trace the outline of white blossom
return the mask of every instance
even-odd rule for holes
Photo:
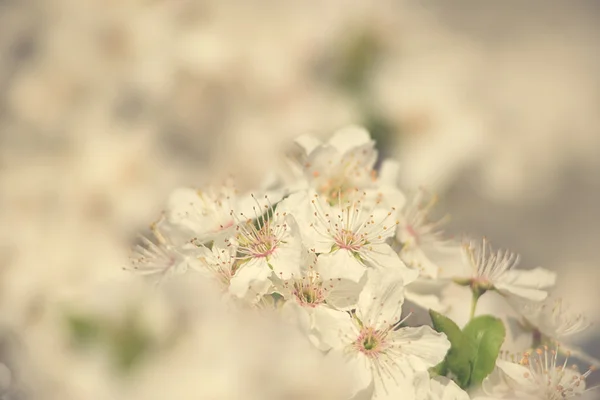
[[[396,210],[392,208],[388,210],[376,209],[369,211],[365,210],[360,200],[349,203],[339,203],[337,207],[333,207],[323,201],[318,195],[314,195],[311,201],[313,212],[310,224],[304,226],[304,239],[309,249],[320,254],[321,272],[324,278],[328,279],[343,278],[358,282],[369,268],[381,271],[397,272],[401,274],[406,285],[416,279],[418,272],[407,268],[394,250],[388,243],[388,239],[393,236],[398,222],[395,218]]]
[[[248,215],[242,212],[238,214],[231,210],[235,223],[235,233],[225,241],[237,247],[237,259],[249,265],[253,269],[267,271],[272,270],[280,279],[288,279],[295,275],[299,275],[303,247],[298,226],[293,216],[286,211],[272,205],[265,196],[267,202],[262,204],[256,199],[256,203],[252,208],[252,215]]]
[[[511,305],[519,312],[528,328],[537,331],[550,339],[557,340],[582,332],[590,326],[588,319],[582,314],[573,312],[573,310],[565,306],[562,299],[548,299],[542,302],[521,301],[515,300]]]
[[[484,381],[483,388],[486,397],[477,397],[483,399],[551,400],[561,400],[578,397],[586,391],[585,379],[591,374],[592,368],[581,375],[575,367],[568,366],[568,357],[559,363],[558,354],[558,348],[549,350],[547,347],[537,350],[532,354],[526,352],[520,362],[513,362],[499,359],[496,364],[496,370]]]
[[[464,262],[462,264],[450,265],[442,271],[443,276],[450,277],[459,282],[471,285],[479,285],[483,288],[496,290],[501,294],[509,298],[514,297],[538,301],[544,300],[548,295],[546,289],[554,285],[556,280],[556,274],[540,267],[530,270],[523,270],[515,268],[519,261],[519,256],[508,251],[494,251],[485,237],[481,243],[470,242],[463,245]]]
[[[356,372],[354,391],[358,393],[372,387],[374,399],[398,398],[397,396],[414,394],[413,380],[416,372],[425,372],[443,359],[451,345],[444,334],[438,333],[426,326],[415,328],[402,326],[401,312],[403,302],[402,279],[393,273],[383,277],[377,274],[370,274],[368,282],[360,296],[355,313],[343,315],[325,310],[315,314],[316,325],[324,341],[336,351],[343,352],[348,362]]]
[[[315,331],[314,314],[324,307],[330,312],[337,312],[343,315],[355,308],[360,294],[365,283],[365,278],[358,282],[339,278],[324,280],[319,272],[320,261],[314,253],[307,252],[301,274],[286,280],[275,280],[275,291],[282,295],[286,300],[281,309],[292,321],[297,323],[309,336],[317,346],[322,347],[319,333]]]
[[[260,266],[255,264],[239,262],[236,257],[237,247],[233,245],[228,245],[224,242],[215,242],[210,249],[202,245],[198,249],[198,258],[199,262],[195,269],[211,279],[216,283],[223,293],[233,296],[238,299],[242,299],[252,303],[256,303],[262,299],[262,296],[266,294],[272,285],[269,278],[272,274],[271,270],[267,268],[260,268]]]
[[[186,273],[189,269],[197,266],[198,262],[197,253],[193,244],[189,243],[182,246],[176,246],[167,240],[157,227],[153,225],[152,229],[156,243],[145,237],[141,237],[142,243],[135,246],[130,259],[130,265],[124,268],[139,274],[149,276],[157,282],[160,282],[169,277],[174,275]]]
[[[390,160],[386,160],[382,166],[380,177],[374,168],[377,157],[375,143],[365,129],[357,126],[349,126],[336,132],[327,143],[322,143],[316,138],[306,135],[299,138],[295,141],[303,150],[300,169],[306,187],[317,192],[323,199],[331,204],[336,204],[340,201],[350,201],[358,195],[371,204],[385,203],[400,208],[404,202],[404,196],[397,187],[398,164]]]
[[[173,225],[183,231],[186,235],[185,240],[195,238],[203,242],[210,240],[222,231],[232,227],[235,224],[230,210],[237,208],[236,193],[233,185],[229,184],[221,187],[211,187],[203,191],[190,188],[178,188],[173,191],[169,198],[166,211],[166,221],[169,225]]]

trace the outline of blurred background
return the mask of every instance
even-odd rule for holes
[[[292,137],[309,132],[323,137],[351,122],[366,125],[377,141],[382,157],[396,157],[402,162],[401,185],[409,191],[423,186],[440,193],[442,210],[452,215],[451,233],[488,237],[494,245],[521,253],[523,266],[542,266],[560,272],[557,291],[573,309],[585,313],[596,325],[575,342],[600,358],[599,329],[600,163],[600,3],[594,0],[573,2],[382,1],[372,6],[366,2],[334,0],[328,2],[160,0],[0,0],[0,323],[5,327],[0,338],[0,362],[18,365],[11,353],[20,346],[26,347],[41,371],[58,367],[57,354],[45,354],[49,343],[38,340],[55,332],[50,305],[86,291],[89,283],[118,275],[126,259],[128,245],[157,217],[171,188],[182,185],[201,186],[233,173],[241,189],[256,187],[268,172],[281,167]],[[20,399],[18,367],[10,367],[11,373],[0,369],[0,386],[6,399]]]

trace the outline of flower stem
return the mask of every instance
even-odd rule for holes
[[[472,298],[470,316],[470,321],[474,318],[479,298],[484,294],[486,290],[476,286],[471,286],[472,292]]]

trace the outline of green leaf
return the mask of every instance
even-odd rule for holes
[[[451,347],[446,356],[443,365],[435,367],[438,372],[446,374],[448,370],[454,374],[456,383],[463,389],[467,387],[469,383],[471,373],[472,361],[474,350],[471,342],[463,333],[457,325],[450,319],[430,309],[430,314],[433,324],[434,329],[439,332],[445,333],[451,343]]]
[[[443,361],[442,362],[435,366],[430,368],[429,371],[430,375],[435,376],[435,375],[440,376],[446,376],[448,372],[446,363],[447,362]]]
[[[445,333],[451,343],[457,342],[461,340],[463,335],[459,327],[452,320],[437,312],[433,310],[430,310],[429,313],[432,320],[434,329],[438,332]]]
[[[473,319],[464,327],[463,332],[473,346],[472,365],[472,369],[469,386],[477,386],[493,371],[501,346],[504,341],[506,332],[504,325],[500,319],[488,315],[484,315]]]

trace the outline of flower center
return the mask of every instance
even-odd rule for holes
[[[246,222],[242,226],[238,225],[238,233],[236,237],[238,242],[238,252],[241,254],[242,258],[263,258],[272,255],[278,247],[281,241],[281,232],[278,232],[268,223],[257,229],[252,222]]]
[[[254,257],[267,257],[273,253],[277,245],[277,238],[272,235],[264,235],[254,242],[250,244]]]
[[[306,279],[295,283],[293,292],[299,304],[303,306],[313,308],[325,301],[325,297],[324,290],[320,282],[318,282],[313,279]]]
[[[366,244],[366,240],[364,236],[351,231],[347,229],[339,229],[336,235],[335,240],[336,243],[340,248],[356,252],[360,250],[360,248]]]
[[[363,345],[365,350],[371,350],[376,347],[377,343],[376,339],[373,337],[368,337],[364,339]]]
[[[370,357],[374,357],[385,349],[386,345],[386,331],[375,330],[374,328],[363,328],[359,336],[356,340],[353,345],[355,349]]]

